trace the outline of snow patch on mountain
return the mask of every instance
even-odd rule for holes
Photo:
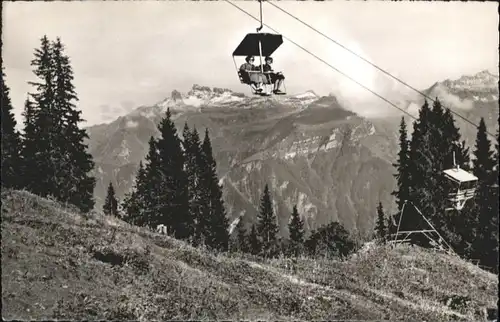
[[[126,123],[126,128],[134,128],[138,127],[139,123],[136,121],[132,120],[128,120]]]
[[[318,95],[317,95],[312,91],[307,91],[307,92],[300,94],[295,95],[289,99],[293,100],[295,100],[294,99],[299,101],[301,105],[305,106],[309,105],[320,98]]]
[[[337,147],[340,146],[340,142],[338,139],[337,141],[338,131],[334,131],[330,136],[328,139],[327,143],[324,146],[320,147],[320,151],[325,151],[325,152]]]
[[[123,161],[128,162],[128,159],[131,153],[130,149],[129,149],[128,145],[125,140],[123,140],[120,145],[119,150],[118,157],[122,159]]]
[[[491,89],[495,88],[498,89],[499,76],[493,74],[487,70],[484,70],[474,75],[465,75],[455,80],[446,79],[442,84],[451,89],[455,89],[475,91],[482,90]]]
[[[298,213],[303,215],[301,216],[305,217],[314,218],[317,212],[317,207],[310,202],[309,197],[305,194],[301,192],[298,193],[297,207]]]

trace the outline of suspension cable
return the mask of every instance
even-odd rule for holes
[[[387,103],[416,120],[418,120],[418,118],[414,116],[379,94],[367,87],[351,77],[330,64],[310,51],[295,42],[286,36],[282,35],[282,37],[288,41],[304,51],[323,63],[336,71],[360,86]],[[252,18],[259,21],[259,19],[238,6],[228,0],[223,0],[225,1]],[[266,24],[262,24],[277,34],[281,34],[277,30],[273,28]]]
[[[435,100],[424,93],[383,69],[363,57],[330,37],[293,15],[270,1],[269,4],[293,18],[311,29],[349,52],[388,76],[399,82],[433,102],[435,102]],[[479,128],[479,126],[465,117],[454,111],[453,112],[450,108],[450,112],[472,125],[477,128]],[[485,132],[497,140],[499,139],[493,134],[487,131]]]

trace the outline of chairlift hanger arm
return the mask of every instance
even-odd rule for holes
[[[260,25],[256,30],[258,34],[263,28],[262,10],[262,1],[264,0],[258,0],[260,5]]]

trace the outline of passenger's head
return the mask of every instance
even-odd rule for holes
[[[273,58],[268,56],[268,57],[265,58],[265,62],[268,64],[274,63],[273,62]]]
[[[247,56],[245,59],[247,63],[251,63],[254,62],[254,57],[252,56]]]

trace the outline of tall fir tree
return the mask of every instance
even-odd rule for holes
[[[171,111],[168,109],[165,116],[161,121],[158,127],[161,135],[157,142],[157,147],[160,160],[159,168],[162,178],[158,190],[160,193],[161,205],[159,213],[165,220],[166,227],[171,227],[172,233],[175,238],[187,240],[192,237],[193,217],[189,212],[188,187],[188,182],[184,166],[184,156],[181,145],[181,141],[178,135],[176,127],[171,118]]]
[[[397,190],[392,193],[396,198],[397,206],[400,212],[404,203],[409,197],[410,186],[409,151],[409,142],[407,134],[406,123],[404,117],[401,118],[399,133],[400,134],[399,143],[399,149],[398,158],[397,162],[393,164],[397,172],[394,176],[396,177],[397,181]]]
[[[273,210],[273,207],[269,190],[268,186],[266,183],[263,194],[261,198],[260,210],[258,216],[258,220],[257,231],[259,235],[261,242],[261,248],[263,256],[268,257],[273,255],[273,252],[277,245],[277,240],[278,228],[276,220],[277,220]]]
[[[391,223],[394,221],[398,222],[400,218],[404,203],[410,198],[411,180],[410,176],[411,172],[410,165],[410,149],[405,120],[403,116],[401,119],[399,133],[399,152],[397,161],[393,165],[397,171],[395,175],[397,182],[397,190],[393,191],[391,195],[395,196],[398,208],[398,212],[391,218],[389,218]],[[396,225],[387,225],[390,229],[389,234],[396,234]]]
[[[229,224],[224,206],[222,191],[222,187],[219,183],[217,175],[216,162],[214,158],[210,139],[208,129],[206,129],[204,138],[201,149],[201,175],[200,179],[201,191],[201,203],[202,207],[201,214],[202,218],[200,220],[204,228],[204,233],[205,244],[210,247],[225,252],[228,248],[229,237],[228,230]]]
[[[237,225],[236,230],[237,228],[237,250],[243,253],[246,253],[250,251],[249,239],[246,232],[243,221],[242,222],[241,218]]]
[[[74,77],[69,57],[64,52],[64,46],[58,37],[52,45],[52,57],[54,61],[54,71],[55,75],[54,92],[54,100],[53,104],[54,110],[53,122],[55,132],[53,145],[56,147],[55,151],[59,152],[57,162],[60,170],[56,172],[58,176],[62,176],[57,185],[60,190],[59,197],[60,200],[71,203],[79,207],[84,212],[90,211],[94,206],[93,192],[95,185],[95,179],[91,173],[94,167],[94,163],[91,154],[87,152],[88,146],[85,142],[89,137],[85,129],[79,128],[79,124],[85,120],[81,118],[82,111],[78,109],[75,104],[78,100],[73,83]]]
[[[1,162],[1,179],[2,187],[7,188],[21,188],[23,184],[21,180],[22,176],[21,159],[21,140],[20,135],[16,128],[17,123],[12,112],[13,107],[12,107],[8,85],[5,84],[5,75],[2,66],[1,91],[1,141],[2,145]]]
[[[475,233],[471,236],[466,236],[473,240],[473,256],[480,260],[483,265],[488,266],[496,266],[496,257],[498,256],[497,237],[498,207],[495,206],[498,202],[498,197],[495,191],[498,178],[495,172],[495,158],[494,153],[491,149],[491,143],[487,135],[487,127],[482,117],[479,125],[475,144],[473,164],[473,173],[478,179],[478,184],[475,197],[475,203],[474,212],[477,217],[477,221],[469,224],[476,224]]]
[[[22,136],[22,140],[21,157],[22,161],[21,166],[21,174],[22,187],[34,192],[38,189],[34,186],[38,184],[34,178],[41,176],[34,164],[37,164],[38,158],[38,148],[36,145],[38,132],[35,124],[35,112],[33,104],[28,97],[25,102],[23,114],[24,119],[23,123],[24,129]]]
[[[381,202],[379,202],[379,204],[377,208],[377,218],[375,227],[375,231],[377,238],[381,239],[384,242],[387,236],[387,232],[386,221],[383,207]]]
[[[459,234],[456,229],[456,217],[445,211],[448,205],[447,196],[449,189],[449,183],[442,174],[443,170],[452,167],[453,153],[454,150],[458,161],[466,164],[468,157],[468,151],[464,146],[459,144],[460,140],[460,134],[449,109],[443,110],[440,101],[436,98],[431,110],[426,101],[420,112],[419,118],[414,124],[414,130],[410,144],[410,179],[411,184],[410,193],[410,199],[427,218],[448,242],[456,245],[459,241]],[[413,230],[427,228],[428,226],[418,214],[413,207],[409,207],[405,212],[402,224],[403,230]],[[412,240],[422,245],[428,245],[428,240],[421,235],[415,235]],[[404,220],[409,218],[411,219],[410,224]]]
[[[141,161],[136,175],[134,187],[131,192],[127,193],[122,203],[122,207],[125,211],[126,215],[124,219],[129,223],[138,226],[142,226],[146,223],[145,210],[146,208],[144,198],[147,194],[145,187],[146,179],[146,172],[144,167],[142,161]]]
[[[249,244],[249,250],[251,254],[256,255],[260,254],[262,249],[262,244],[257,231],[256,225],[252,225],[252,227],[248,238]]]
[[[143,175],[142,180],[139,182],[138,191],[142,201],[142,217],[140,221],[143,225],[153,228],[160,224],[166,225],[169,235],[173,230],[173,226],[171,213],[165,210],[165,206],[170,204],[170,200],[167,200],[168,196],[164,189],[164,178],[161,167],[161,159],[159,154],[158,143],[152,135],[148,142],[149,148],[148,153],[146,156],[146,164]]]
[[[191,228],[193,235],[193,244],[197,245],[200,243],[203,230],[201,219],[202,214],[201,211],[201,194],[202,188],[201,184],[202,156],[201,145],[198,132],[195,127],[191,132],[186,122],[183,131],[183,144],[185,159],[185,168],[187,179],[189,209],[190,213],[193,218],[192,222],[194,226]]]
[[[37,173],[31,176],[27,175],[26,187],[36,194],[43,196],[52,195],[59,201],[74,204],[84,212],[90,211],[94,207],[93,192],[96,180],[90,175],[94,165],[91,155],[87,151],[87,147],[84,142],[88,137],[84,129],[80,129],[78,123],[84,121],[80,118],[81,113],[74,104],[78,99],[74,90],[73,81],[73,73],[69,58],[64,52],[64,47],[59,38],[55,42],[51,42],[45,35],[41,40],[41,47],[35,50],[35,57],[32,61],[33,71],[38,78],[37,82],[30,82],[35,88],[35,92],[31,94],[34,102],[27,102],[25,114],[30,119],[25,122],[24,152],[23,156],[32,155],[27,158],[23,158],[23,169],[37,169]]]
[[[25,176],[28,181],[26,183],[26,188],[32,192],[43,197],[49,195],[58,196],[58,188],[54,181],[58,179],[56,175],[57,167],[54,151],[55,134],[54,117],[54,97],[55,77],[52,50],[50,42],[45,35],[41,40],[40,48],[35,49],[34,59],[31,62],[35,76],[38,78],[36,82],[29,82],[30,85],[34,86],[35,92],[30,94],[33,100],[27,103],[30,115],[30,124],[33,128],[34,136],[26,136],[25,139],[24,145],[30,149],[31,157],[26,159],[23,168],[37,169],[36,173],[29,173],[35,176]],[[31,143],[25,140],[32,140]],[[24,155],[29,154],[25,151]],[[24,133],[28,132],[26,128]]]
[[[432,167],[432,158],[429,151],[430,137],[430,128],[431,110],[426,100],[419,112],[419,118],[413,124],[413,131],[409,149],[408,167],[410,184],[409,195],[408,199],[421,209],[427,204],[432,192],[428,191],[429,183],[428,178],[433,175],[429,172]],[[422,218],[414,208],[407,204],[404,209],[401,215],[401,220],[397,220],[400,230],[417,230],[423,228],[424,222]],[[412,242],[424,245],[427,239],[422,239],[420,235],[412,235]]]
[[[298,257],[302,253],[304,245],[304,223],[300,217],[298,213],[297,206],[295,205],[292,212],[291,219],[289,225],[290,241],[289,246],[290,252],[293,256]]]
[[[107,194],[104,205],[103,206],[103,212],[107,215],[118,216],[118,200],[116,199],[115,190],[111,182],[110,182],[108,186]]]

